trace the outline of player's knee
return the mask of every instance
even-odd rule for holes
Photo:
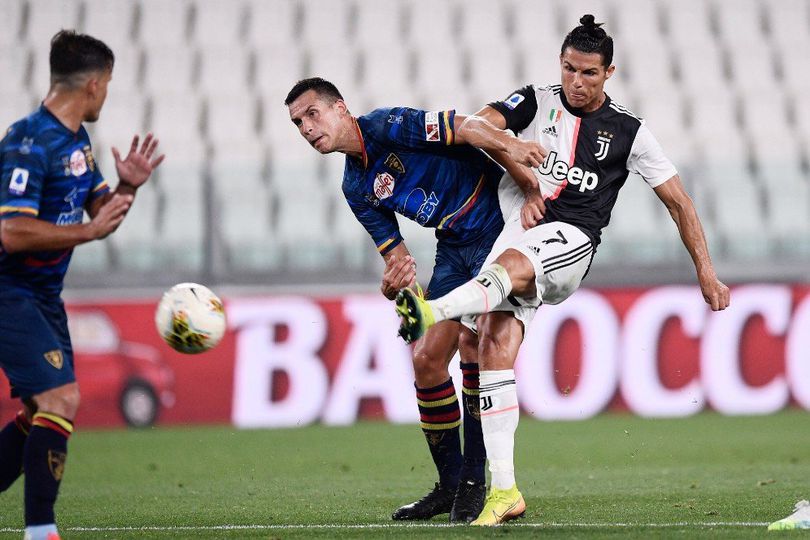
[[[74,418],[78,410],[80,403],[80,392],[77,384],[73,383],[50,390],[39,395],[35,398],[37,409],[42,412],[46,412],[60,416],[69,420]]]
[[[459,344],[458,346],[461,359],[464,363],[478,363],[478,336],[473,331],[468,328],[464,327],[459,337]]]
[[[434,381],[436,385],[444,382],[441,378],[446,369],[443,359],[427,350],[415,350],[413,358],[413,364],[415,376],[418,385],[422,387],[433,386]]]
[[[535,276],[535,270],[534,266],[527,256],[515,249],[507,249],[494,261],[506,269],[511,281],[512,287],[512,294],[519,296],[532,296],[536,293]]]

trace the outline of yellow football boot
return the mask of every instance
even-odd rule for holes
[[[470,524],[474,526],[495,526],[500,525],[506,522],[523,516],[526,509],[526,505],[523,497],[515,484],[509,489],[503,490],[492,488],[486,500],[484,508],[476,520]]]

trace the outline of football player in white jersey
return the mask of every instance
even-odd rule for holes
[[[615,102],[604,92],[604,84],[614,73],[612,39],[591,15],[585,15],[562,43],[560,59],[562,85],[523,87],[501,102],[492,103],[477,114],[501,129],[511,129],[521,138],[539,141],[549,154],[538,168],[506,176],[501,184],[501,205],[506,224],[479,276],[442,297],[427,302],[406,288],[397,296],[397,310],[402,319],[401,336],[411,342],[438,321],[484,314],[477,319],[480,378],[479,406],[492,483],[486,504],[474,525],[496,525],[524,514],[526,504],[516,486],[513,459],[514,434],[520,419],[513,367],[526,326],[541,303],[558,304],[573,294],[586,274],[620,189],[631,171],[639,174],[666,206],[694,263],[702,294],[713,311],[724,310],[730,303],[729,289],[716,277],[699,217],[676,171],[643,121]],[[463,336],[460,346],[475,347],[475,336],[470,331]]]

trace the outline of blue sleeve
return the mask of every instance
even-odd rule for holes
[[[46,148],[24,134],[15,135],[14,131],[20,128],[15,126],[15,130],[9,133],[2,145],[2,168],[0,172],[0,219],[23,216],[36,217],[39,213],[43,182],[47,172],[48,161]]]
[[[88,140],[88,145],[85,150],[86,158],[88,165],[94,173],[93,180],[90,188],[90,192],[88,197],[87,204],[91,203],[97,198],[110,192],[110,189],[97,164]]]
[[[373,130],[381,142],[395,144],[401,147],[413,149],[430,149],[438,146],[453,145],[455,137],[453,126],[455,114],[455,110],[441,111],[427,111],[402,107],[387,109],[379,109],[374,111],[366,117],[373,124]]]
[[[384,255],[403,241],[394,212],[388,209],[374,205],[363,198],[360,194],[344,188],[344,194],[348,204],[357,219],[363,226],[372,238],[380,254]]]

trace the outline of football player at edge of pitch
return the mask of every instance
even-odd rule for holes
[[[511,208],[501,234],[478,277],[441,298],[425,300],[406,288],[397,295],[397,311],[402,319],[401,332],[406,341],[416,339],[436,323],[450,318],[480,316],[470,327],[478,326],[478,340],[467,330],[460,337],[460,350],[477,345],[480,370],[480,414],[492,483],[484,509],[473,525],[496,525],[522,515],[527,507],[516,485],[513,459],[514,437],[520,415],[513,367],[526,327],[541,303],[558,304],[572,294],[586,275],[603,228],[607,225],[619,191],[631,171],[639,174],[666,206],[692,259],[704,299],[715,312],[727,308],[730,300],[729,290],[716,276],[698,215],[676,171],[643,121],[605,94],[604,85],[613,73],[613,41],[591,15],[584,15],[562,43],[560,58],[562,84],[542,87],[527,86],[476,113],[496,127],[510,129],[520,137],[539,142],[549,153],[543,165],[535,170],[521,169],[513,182],[501,182],[501,204]],[[512,186],[520,184],[526,197]]]
[[[542,148],[535,141],[522,141],[504,130],[497,130],[482,119],[472,119],[466,123],[477,127],[467,139],[458,135],[458,128],[466,119],[452,110],[431,112],[404,107],[382,108],[360,117],[353,117],[339,91],[332,83],[316,77],[297,82],[285,100],[292,121],[309,144],[321,154],[339,152],[346,154],[342,189],[349,206],[374,241],[386,264],[380,290],[392,301],[400,288],[415,285],[415,264],[400,233],[395,212],[435,230],[438,241],[434,271],[426,292],[428,298],[441,296],[477,275],[504,223],[496,192],[504,171],[484,153],[463,143],[471,143],[488,151],[509,170],[519,163],[536,166],[543,162]],[[469,522],[479,514],[485,498],[485,453],[478,414],[478,360],[462,356],[464,427],[464,451],[462,456],[459,431],[461,413],[448,365],[457,348],[461,323],[450,318],[434,326],[417,342],[413,356],[416,392],[422,428],[439,475],[439,481],[424,498],[396,510],[391,517],[396,520],[426,519],[449,511],[451,521]]]
[[[65,466],[68,444],[80,398],[74,372],[74,359],[61,292],[74,246],[109,236],[120,225],[132,203],[137,188],[145,183],[165,156],[153,158],[158,142],[150,133],[139,147],[139,137],[135,135],[128,155],[123,160],[116,148],[112,148],[120,183],[112,194],[93,158],[89,137],[82,122],[96,122],[105,101],[114,63],[114,54],[104,43],[92,37],[63,29],[51,39],[50,62],[51,86],[40,108],[12,125],[0,143],[0,366],[8,377],[14,397],[20,397],[24,408],[0,432],[0,492],[9,488],[24,471],[25,540],[58,540],[59,534],[55,522],[54,507]],[[90,215],[90,222],[83,223],[84,211]]]

